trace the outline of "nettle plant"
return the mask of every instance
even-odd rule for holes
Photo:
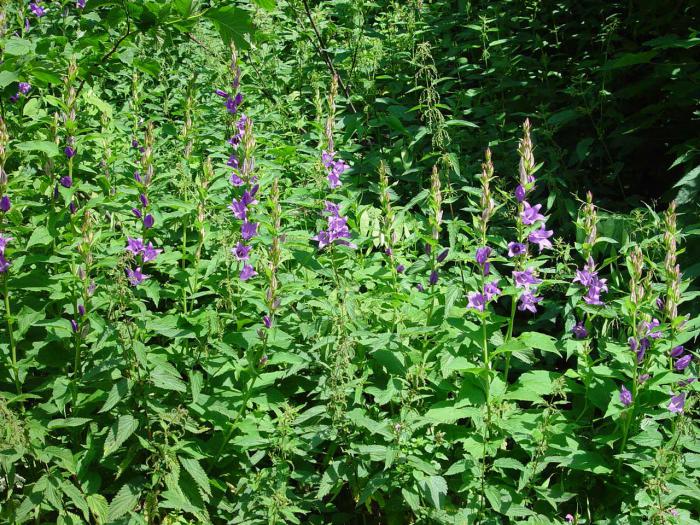
[[[401,159],[384,158],[370,171],[361,146],[351,143],[340,75],[332,73],[327,88],[317,81],[316,114],[289,119],[257,75],[255,50],[220,43],[212,28],[195,26],[193,19],[210,18],[224,38],[250,15],[231,6],[210,7],[196,15],[190,2],[118,6],[119,2],[35,2],[2,12],[0,155],[0,273],[3,321],[0,331],[0,517],[9,523],[697,523],[699,458],[696,415],[699,320],[684,316],[684,304],[695,298],[678,265],[683,239],[674,202],[660,215],[649,209],[624,238],[606,233],[614,216],[597,208],[590,192],[581,203],[571,240],[555,236],[549,215],[557,204],[541,180],[529,120],[524,122],[511,175],[497,173],[494,164],[501,148],[488,149],[475,185],[460,187],[445,156],[424,172],[427,182],[408,203],[397,197]],[[103,21],[124,30],[118,65],[98,73],[79,46],[85,26]],[[170,41],[132,28],[132,15],[144,27],[156,11],[167,23],[193,32]],[[447,125],[439,118],[439,98],[424,99],[435,147],[448,147]],[[419,78],[432,90],[438,81],[429,63]]]

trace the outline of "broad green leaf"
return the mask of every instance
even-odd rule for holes
[[[252,34],[254,30],[249,14],[245,11],[234,6],[227,6],[218,8],[210,8],[205,12],[205,16],[211,20],[219,32],[226,45],[232,42],[239,48],[247,48],[248,44],[244,37],[247,34]]]
[[[130,415],[123,415],[111,426],[104,443],[103,457],[106,457],[113,453],[132,435],[139,425],[138,421]]]
[[[58,147],[54,142],[39,140],[33,140],[16,144],[14,147],[20,151],[33,152],[37,151],[45,154],[49,157],[55,157],[59,155],[59,151]]]
[[[131,511],[134,510],[139,501],[141,492],[137,485],[133,483],[125,483],[110,502],[107,514],[107,519],[110,521],[114,521]]]

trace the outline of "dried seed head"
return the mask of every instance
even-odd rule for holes
[[[586,255],[589,255],[597,238],[597,218],[596,207],[593,203],[593,196],[590,190],[587,194],[586,203],[583,208],[584,224],[585,242],[587,245]]]
[[[479,228],[481,233],[482,239],[485,239],[489,221],[493,214],[495,207],[494,201],[491,195],[490,187],[490,183],[494,178],[494,167],[492,161],[492,154],[488,147],[485,153],[485,161],[482,165],[482,173],[480,177],[480,181],[482,189],[480,202],[481,218],[479,224]]]

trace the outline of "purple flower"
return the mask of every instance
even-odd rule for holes
[[[519,256],[527,252],[527,248],[526,244],[517,242],[508,242],[508,257],[514,257]]]
[[[644,322],[643,325],[646,330],[646,334],[653,339],[659,339],[664,334],[660,331],[654,331],[660,324],[658,319],[654,318],[651,322]]]
[[[132,212],[137,219],[141,219],[142,217],[142,213],[139,209],[135,208],[132,208]]]
[[[439,275],[437,271],[438,270],[432,270],[429,277],[429,284],[432,286],[436,285],[438,281]]]
[[[490,247],[486,246],[487,247],[482,247],[477,249],[475,258],[477,263],[482,266],[486,266],[485,265],[491,252],[492,251]]]
[[[336,174],[332,172],[327,175],[330,189],[335,189],[343,185],[339,178],[337,174]]]
[[[85,7],[86,3],[87,0],[76,0],[76,6],[78,9],[82,9]]]
[[[72,200],[69,204],[69,210],[71,214],[75,214],[77,211],[77,206],[75,202],[73,201]]]
[[[5,273],[6,273],[10,266],[11,266],[11,262],[5,258],[4,253],[0,253],[0,274]]]
[[[401,274],[402,273],[406,270],[405,269],[404,265],[400,264],[396,266],[396,269],[397,273]]]
[[[417,282],[416,287],[419,292],[423,292],[424,290],[424,288],[422,284]]]
[[[266,316],[263,316],[263,323],[265,327],[269,329],[272,325],[272,321],[270,317],[268,315],[264,315]]]
[[[10,199],[8,195],[4,195],[0,200],[0,211],[4,213],[9,211],[11,207],[11,203]]]
[[[70,322],[72,330],[74,333],[78,333],[79,329],[78,323],[77,323],[75,319],[71,319]]]
[[[75,149],[70,146],[66,146],[64,149],[65,156],[69,159],[75,156]]]
[[[538,221],[545,221],[545,217],[541,214],[539,212],[542,206],[541,204],[538,204],[533,207],[527,201],[523,201],[524,208],[520,215],[521,220],[524,225],[531,225]]]
[[[154,225],[155,220],[153,216],[154,215],[149,214],[148,214],[144,217],[143,222],[143,224],[146,229],[151,229]]]
[[[227,165],[235,169],[239,168],[239,163],[238,158],[234,155],[236,154],[231,154],[227,162]]]
[[[37,1],[32,1],[29,6],[29,7],[32,12],[37,18],[41,18],[42,17],[46,14],[46,10],[41,6],[39,5]]]
[[[234,187],[239,187],[245,184],[245,183],[242,178],[240,178],[235,172],[231,174],[229,181]]]
[[[430,256],[432,250],[432,246],[428,243],[425,243],[424,246],[424,253],[428,256]]]
[[[605,279],[598,281],[599,285],[589,287],[587,294],[584,296],[584,300],[587,304],[592,305],[601,306],[605,304],[600,298],[600,293],[607,290],[607,286],[605,284]]]
[[[393,254],[393,249],[392,251],[391,247],[387,247],[384,252],[387,256],[391,257]]]
[[[71,188],[73,182],[71,177],[69,176],[64,176],[59,179],[60,184],[64,187],[67,188]]]
[[[445,260],[449,253],[449,248],[447,248],[438,255],[437,260],[438,263],[442,263]]]
[[[246,220],[241,226],[241,235],[244,240],[249,240],[254,237],[257,233],[258,223],[251,223]]]
[[[247,206],[254,205],[259,202],[254,198],[260,186],[256,184],[250,191],[246,190],[241,198],[241,202]]]
[[[324,230],[320,230],[317,235],[310,239],[317,241],[319,250],[323,248],[331,243],[330,237],[328,232]]]
[[[690,354],[686,354],[686,355],[678,359],[675,364],[675,369],[678,371],[682,371],[686,369],[690,363],[692,359],[692,355]]]
[[[588,334],[583,320],[577,322],[571,330],[576,339],[582,339],[586,338]]]
[[[638,382],[641,384],[645,383],[651,376],[647,373],[645,374],[641,374],[638,378]]]
[[[79,304],[78,307],[78,312],[81,317],[85,316],[86,311],[84,306],[83,304]]]
[[[138,148],[139,146],[139,141],[135,138],[133,138],[131,142],[132,149],[133,148]]]
[[[6,247],[13,238],[8,236],[6,237],[2,234],[0,232],[0,255],[4,255]]]
[[[145,247],[142,238],[133,238],[127,237],[127,245],[125,249],[130,252],[134,255],[137,255],[144,251]]]
[[[227,92],[220,89],[216,89],[215,92],[217,95],[223,98],[227,99],[229,98],[229,94]]]
[[[468,295],[468,300],[467,309],[474,309],[483,312],[484,310],[487,299],[482,293],[476,292],[470,292]]]
[[[514,271],[512,272],[515,284],[517,288],[522,288],[529,289],[531,285],[535,286],[541,283],[543,281],[536,278],[533,273],[535,271],[530,267],[525,270],[521,271]]]
[[[233,214],[236,219],[245,221],[247,218],[247,207],[243,200],[239,201],[234,198],[231,205],[229,207]]]
[[[525,188],[521,185],[519,184],[516,188],[514,193],[517,201],[519,202],[523,202],[525,200],[526,194]]]
[[[678,385],[682,387],[691,384],[696,381],[696,378],[695,377],[692,377],[679,381]]]
[[[659,297],[659,298],[656,299],[656,305],[659,310],[663,311],[665,307],[665,303],[663,299]]]
[[[235,247],[231,249],[231,251],[235,258],[239,261],[248,260],[251,247],[246,245],[239,241]]]
[[[489,301],[498,296],[502,293],[498,286],[498,279],[494,280],[484,284],[484,294],[487,301]]]
[[[685,391],[682,393],[675,396],[672,396],[670,402],[668,406],[668,410],[674,413],[683,413],[686,395]]]
[[[633,401],[632,397],[632,393],[623,385],[620,390],[619,395],[620,402],[626,407],[630,405]]]
[[[134,174],[134,178],[137,183],[141,183],[143,182],[139,172],[137,171],[135,171]]]
[[[544,249],[551,249],[553,244],[548,240],[553,234],[553,230],[546,230],[543,224],[540,229],[534,231],[529,234],[528,239],[531,243],[538,245],[540,253]]]
[[[22,94],[28,94],[31,89],[31,85],[29,83],[25,82],[19,82],[18,86],[19,90]]]
[[[12,104],[16,103],[19,99],[19,92],[14,95],[11,95],[9,99]]]
[[[240,280],[245,281],[256,275],[257,275],[257,273],[252,266],[248,264],[244,264],[243,267],[240,272],[239,276]]]
[[[149,262],[156,259],[159,254],[164,250],[160,249],[155,249],[151,241],[148,245],[143,248],[142,259],[144,263]]]
[[[143,206],[144,207],[148,207],[149,203],[148,197],[146,195],[142,193],[139,197],[140,201]]]
[[[674,358],[680,357],[684,352],[684,346],[680,345],[673,348],[670,353],[670,356]]]
[[[143,274],[140,267],[137,267],[135,270],[129,269],[126,270],[127,277],[131,285],[135,287],[142,283],[142,282],[151,276]]]
[[[333,215],[337,216],[340,214],[339,207],[337,204],[330,201],[325,201],[324,204],[324,211],[325,211]]]
[[[527,310],[533,313],[537,312],[536,304],[542,301],[542,297],[535,296],[533,291],[526,289],[521,295],[519,301],[518,310],[523,311]]]

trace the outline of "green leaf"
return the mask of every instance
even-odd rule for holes
[[[103,457],[107,457],[118,449],[131,435],[138,427],[140,423],[130,415],[124,415],[119,418],[112,426],[109,431],[105,440],[103,453]]]
[[[118,492],[113,499],[109,506],[107,514],[107,519],[110,521],[114,521],[131,511],[135,508],[139,501],[141,491],[137,485],[133,483],[126,483]]]
[[[96,522],[99,524],[105,523],[108,518],[109,504],[105,497],[99,494],[89,494],[86,498],[89,508]]]
[[[4,88],[10,84],[18,80],[18,76],[16,72],[12,71],[0,71],[0,89]]]
[[[252,0],[255,4],[262,8],[266,10],[271,11],[276,7],[276,0]]]
[[[447,484],[445,480],[442,476],[431,476],[421,480],[419,484],[423,497],[435,508],[439,510],[442,508],[447,492]]]
[[[34,140],[16,144],[15,148],[21,151],[31,152],[36,151],[43,152],[49,157],[54,157],[59,155],[59,151],[58,147],[54,142],[38,140]]]
[[[128,380],[126,378],[122,378],[113,385],[104,404],[98,413],[103,413],[107,412],[116,406],[120,400],[126,396],[129,390]]]
[[[25,56],[30,54],[34,52],[35,46],[34,42],[15,37],[11,37],[5,44],[4,53],[8,55],[19,56]]]
[[[86,424],[92,421],[91,419],[87,418],[71,417],[73,418],[57,419],[53,420],[48,423],[47,428],[52,429],[71,428],[81,426]]]
[[[232,41],[238,48],[247,48],[248,44],[244,37],[247,34],[252,34],[254,30],[249,14],[245,11],[233,6],[224,6],[226,7],[208,9],[204,16],[211,20],[219,32],[226,45],[229,45]]]
[[[208,476],[197,460],[192,458],[179,457],[180,462],[185,469],[192,477],[202,491],[211,497],[211,488]]]
[[[26,246],[26,250],[29,250],[30,247],[37,245],[46,245],[50,243],[53,238],[45,226],[37,226],[33,231],[28,241]]]

